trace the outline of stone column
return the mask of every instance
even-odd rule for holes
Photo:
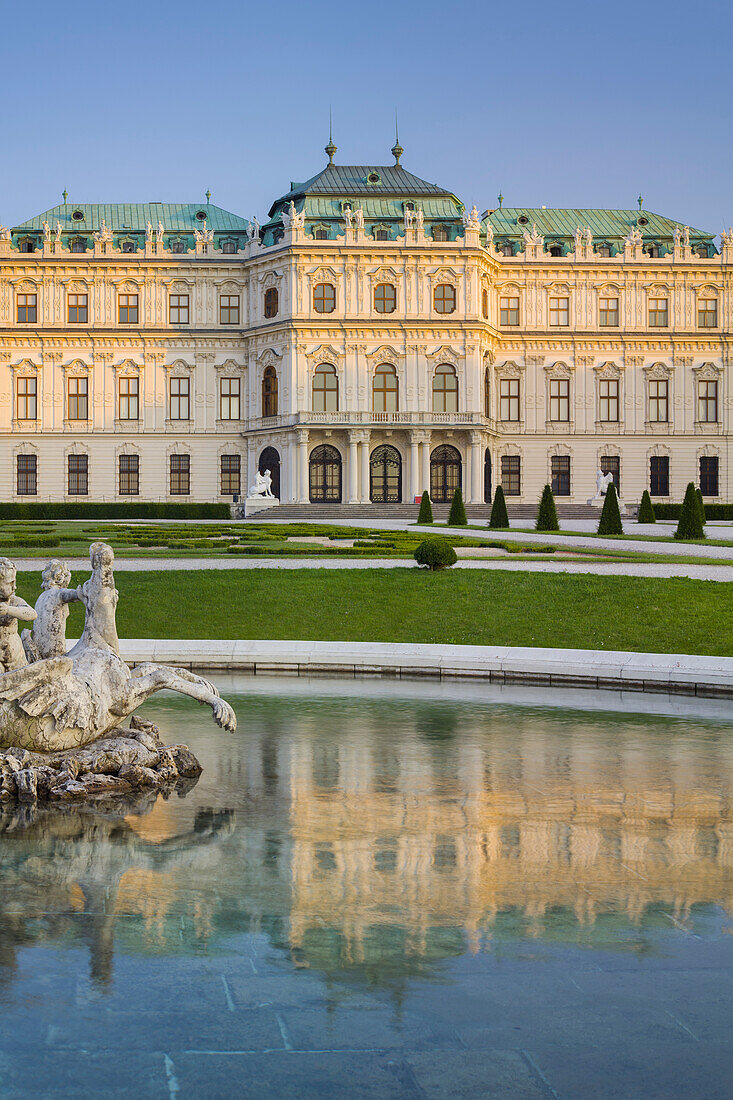
[[[298,466],[297,475],[295,479],[296,491],[296,498],[299,503],[309,503],[308,460],[308,450],[309,434],[307,430],[301,429],[297,431],[298,447]]]
[[[420,484],[419,453],[420,437],[417,432],[411,431],[409,437],[410,448],[409,471],[409,495],[408,499],[411,504],[417,495],[421,495],[423,488]]]
[[[482,471],[481,452],[481,442],[482,438],[480,432],[470,432],[470,464],[471,470],[470,493],[467,503],[477,504],[482,502],[483,494],[481,486],[481,475]]]
[[[352,504],[359,503],[358,494],[358,462],[357,458],[359,435],[351,430],[348,434],[348,467],[347,471],[348,479],[348,498],[347,503]]]
[[[430,493],[430,465],[431,443],[431,434],[427,433],[423,438],[422,445],[421,479],[422,481],[419,491],[421,493],[426,490]]]
[[[370,503],[370,434],[367,432],[362,435],[361,450],[361,503]]]

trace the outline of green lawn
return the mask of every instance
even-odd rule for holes
[[[116,574],[119,592],[118,625],[121,637],[310,639],[548,646],[733,655],[733,586],[718,582],[581,575],[452,571],[432,574],[415,570],[259,570],[233,572],[205,571]],[[33,604],[39,592],[39,576],[25,573],[18,576],[18,593]],[[72,606],[68,634],[75,637],[81,627],[81,607]]]

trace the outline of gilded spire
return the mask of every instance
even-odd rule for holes
[[[329,109],[329,142],[325,149],[325,151],[329,158],[329,166],[333,164],[333,158],[337,150],[332,137],[332,122],[331,109]]]
[[[395,112],[395,143],[392,148],[391,151],[395,159],[395,166],[400,166],[400,159],[404,151],[403,147],[400,145],[398,131],[397,112]]]

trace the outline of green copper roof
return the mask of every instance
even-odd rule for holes
[[[187,232],[202,228],[203,220],[195,216],[199,212],[206,213],[207,228],[216,231],[245,231],[248,225],[248,220],[212,204],[128,203],[95,204],[68,202],[45,211],[14,228],[13,232],[32,231],[42,231],[44,220],[55,230],[56,222],[61,222],[64,232],[76,231],[82,234],[88,234],[100,228],[103,219],[108,227],[117,235],[125,231],[144,232],[149,220],[154,229],[161,220],[166,233]],[[71,216],[76,211],[83,212],[83,219],[75,219]]]
[[[495,237],[522,240],[525,229],[531,232],[532,225],[536,224],[538,232],[547,239],[573,240],[578,225],[582,228],[589,226],[595,241],[623,241],[633,226],[638,226],[645,240],[656,241],[671,241],[676,226],[683,230],[685,224],[644,209],[584,209],[510,208],[502,207],[484,215],[484,223],[488,218],[494,231]],[[691,241],[712,241],[714,235],[702,230],[690,227]],[[519,223],[519,217],[526,217],[526,223]],[[646,219],[646,224],[639,224],[640,218]]]

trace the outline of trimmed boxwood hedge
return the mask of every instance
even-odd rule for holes
[[[733,504],[722,504],[705,502],[705,512],[706,520],[733,520]],[[654,509],[657,520],[678,520],[682,509],[682,504],[672,503],[654,503]]]
[[[139,502],[135,503],[49,502],[0,502],[0,520],[29,519],[148,519],[231,519],[229,504],[199,503]]]

